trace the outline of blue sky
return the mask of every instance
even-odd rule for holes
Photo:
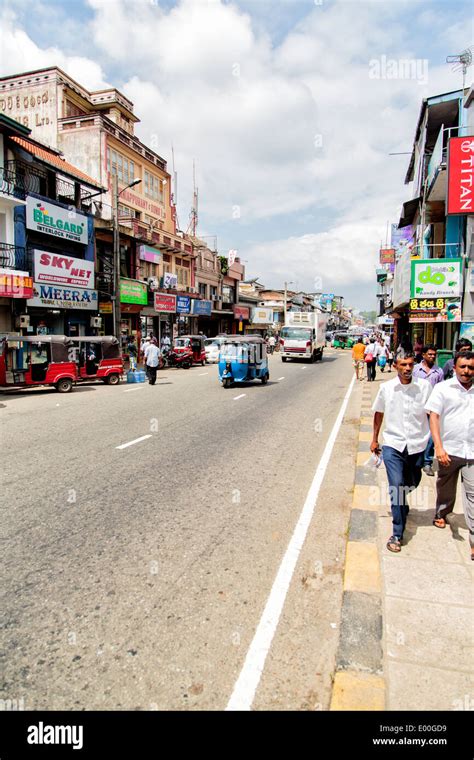
[[[113,84],[133,100],[140,120],[136,133],[145,142],[158,141],[158,152],[170,162],[174,144],[179,180],[179,220],[185,229],[192,199],[192,163],[195,158],[200,196],[199,233],[217,236],[221,254],[237,248],[250,276],[258,275],[268,286],[279,287],[286,278],[309,290],[322,280],[324,291],[344,294],[348,303],[360,308],[375,307],[374,269],[388,220],[397,221],[401,203],[411,197],[411,188],[403,185],[408,156],[388,157],[389,152],[410,150],[422,97],[458,89],[462,80],[444,60],[472,44],[472,3],[424,0],[373,1],[307,0],[178,0],[96,0],[78,1],[40,0],[31,14],[31,2],[5,0],[1,13],[2,31],[1,74],[58,64],[91,90]],[[418,62],[420,75],[370,78],[370,65],[385,60]]]

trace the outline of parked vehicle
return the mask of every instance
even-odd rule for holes
[[[197,364],[201,363],[203,367],[206,361],[205,342],[204,336],[198,335],[183,335],[173,341],[174,351],[178,354],[184,353],[189,354],[190,349],[192,356],[192,363]]]
[[[312,362],[322,358],[326,341],[325,338],[328,315],[317,312],[294,312],[288,311],[286,319],[286,325],[282,328],[280,336],[280,346],[282,361],[295,358],[303,358]]]
[[[0,387],[22,388],[23,387],[52,385],[58,391],[63,393],[70,392],[78,379],[77,367],[74,358],[74,347],[71,339],[61,335],[50,335],[24,336],[12,334],[4,334],[0,339]]]
[[[206,356],[206,363],[217,363],[219,359],[219,354],[221,346],[226,341],[227,335],[223,336],[217,336],[212,338],[205,339],[204,344]]]
[[[265,340],[261,337],[256,335],[246,335],[242,336],[228,336],[221,348],[218,367],[219,379],[225,389],[233,384],[258,379],[264,384],[268,383],[269,375],[268,363]]]
[[[163,350],[160,357],[159,369],[166,367],[174,367],[188,369],[192,366],[193,360],[192,348],[189,346],[184,348],[179,352],[172,349]]]
[[[79,380],[88,380],[99,379],[108,384],[115,385],[119,383],[124,373],[124,365],[118,339],[113,336],[83,336],[70,338],[76,348],[75,359],[78,369]]]

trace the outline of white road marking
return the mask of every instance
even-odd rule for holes
[[[348,389],[318,465],[301,513],[280,566],[240,674],[235,685],[225,711],[250,710],[264,669],[265,663],[281,614],[292,577],[314,513],[320,489],[347,406],[355,380],[354,376]]]
[[[199,377],[200,376],[208,375],[210,373],[206,372],[204,373],[199,373]]]
[[[125,392],[131,392],[144,389],[141,387],[136,387],[134,388],[129,389],[122,391]]]
[[[117,449],[124,449],[137,443],[152,437],[151,433],[146,435],[132,441],[115,447]]]
[[[302,369],[307,369],[307,367],[306,366],[302,366]]]
[[[283,377],[278,378],[278,381],[280,381],[284,379],[285,379],[284,375]]]
[[[233,400],[237,400],[244,397],[245,396],[247,395],[245,393],[240,395],[236,397],[235,396]]]

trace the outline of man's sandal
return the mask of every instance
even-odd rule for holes
[[[438,528],[442,529],[446,528],[447,523],[445,519],[441,517],[439,518],[435,518],[433,521],[433,525]]]
[[[388,541],[386,545],[387,549],[392,552],[397,553],[401,552],[401,541],[392,536]]]

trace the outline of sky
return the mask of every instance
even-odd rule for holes
[[[178,177],[178,218],[181,229],[187,230],[192,202],[194,160],[199,194],[198,236],[216,238],[220,254],[236,249],[249,277],[256,277],[268,287],[282,288],[286,280],[293,289],[342,294],[348,307],[375,309],[375,271],[381,242],[385,245],[388,222],[398,222],[402,203],[412,197],[412,187],[403,184],[410,156],[388,154],[411,151],[422,98],[459,89],[463,78],[444,59],[473,45],[472,2],[453,0],[151,0],[35,0],[33,14],[31,0],[3,0],[0,12],[0,76],[56,64],[90,90],[114,86],[134,102],[138,137],[165,158],[172,172],[172,145]]]

